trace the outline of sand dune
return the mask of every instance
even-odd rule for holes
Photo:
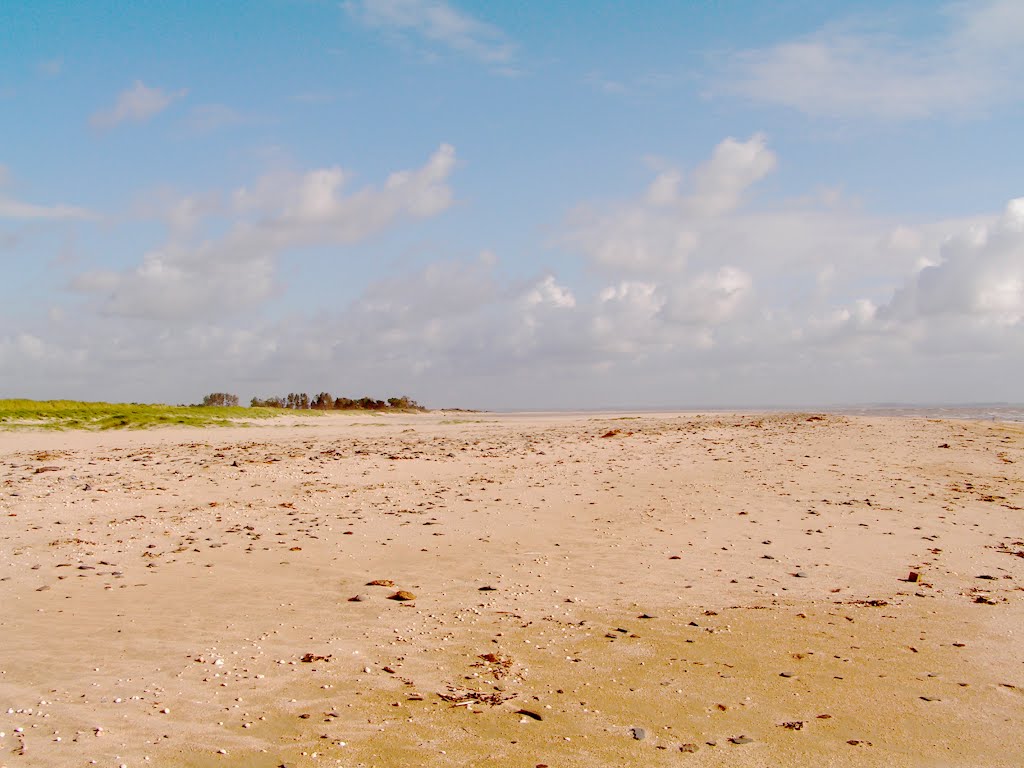
[[[380,417],[344,415],[240,428],[119,433],[0,433],[0,766],[465,766],[1018,766],[1024,747],[1024,431],[1016,425],[907,419],[712,414],[566,415],[422,414]]]

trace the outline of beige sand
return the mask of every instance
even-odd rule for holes
[[[378,417],[343,415],[242,428],[121,433],[0,433],[0,766],[399,766],[1020,766],[1024,742],[1024,429],[1014,425],[830,417],[666,414],[638,416],[428,414]],[[413,601],[388,600],[399,589],[415,594]],[[364,586],[377,578],[396,586]]]

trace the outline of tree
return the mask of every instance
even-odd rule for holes
[[[237,395],[228,393],[216,392],[208,395],[203,398],[202,405],[206,407],[237,407],[239,404],[239,399]]]
[[[405,410],[421,410],[422,408],[418,403],[407,396],[405,396],[388,398],[388,404],[391,408]]]
[[[251,407],[276,408],[285,409],[285,401],[280,397],[273,397],[262,399],[255,397],[250,402]]]

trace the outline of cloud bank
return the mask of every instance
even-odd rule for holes
[[[1024,199],[1011,201],[1000,214],[963,220],[908,222],[872,216],[833,193],[764,202],[757,188],[779,162],[763,134],[744,139],[726,138],[695,169],[665,168],[632,197],[600,205],[583,202],[566,213],[554,245],[575,252],[584,274],[571,280],[552,270],[513,279],[500,254],[484,251],[475,257],[446,257],[369,282],[353,300],[282,317],[260,311],[275,306],[286,289],[276,275],[283,252],[299,259],[304,248],[346,248],[391,228],[412,226],[451,208],[455,150],[444,144],[420,167],[395,173],[378,185],[353,186],[351,173],[339,167],[268,175],[220,197],[189,196],[166,207],[169,240],[122,270],[81,270],[70,283],[85,302],[75,313],[54,312],[30,326],[11,324],[0,336],[0,387],[8,388],[15,370],[36,396],[83,395],[111,398],[176,400],[229,386],[244,396],[325,386],[353,393],[406,392],[429,404],[486,407],[596,407],[612,405],[797,404],[907,399],[926,391],[930,400],[1014,399],[1024,365]]]

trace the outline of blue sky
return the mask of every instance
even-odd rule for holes
[[[348,395],[406,393],[428,404],[512,408],[1018,400],[1024,347],[1024,209],[1018,128],[1024,123],[1024,4],[1010,0],[984,2],[482,3],[435,0],[265,1],[246,3],[10,2],[0,12],[0,396],[194,401],[213,389],[249,396],[320,388]]]

